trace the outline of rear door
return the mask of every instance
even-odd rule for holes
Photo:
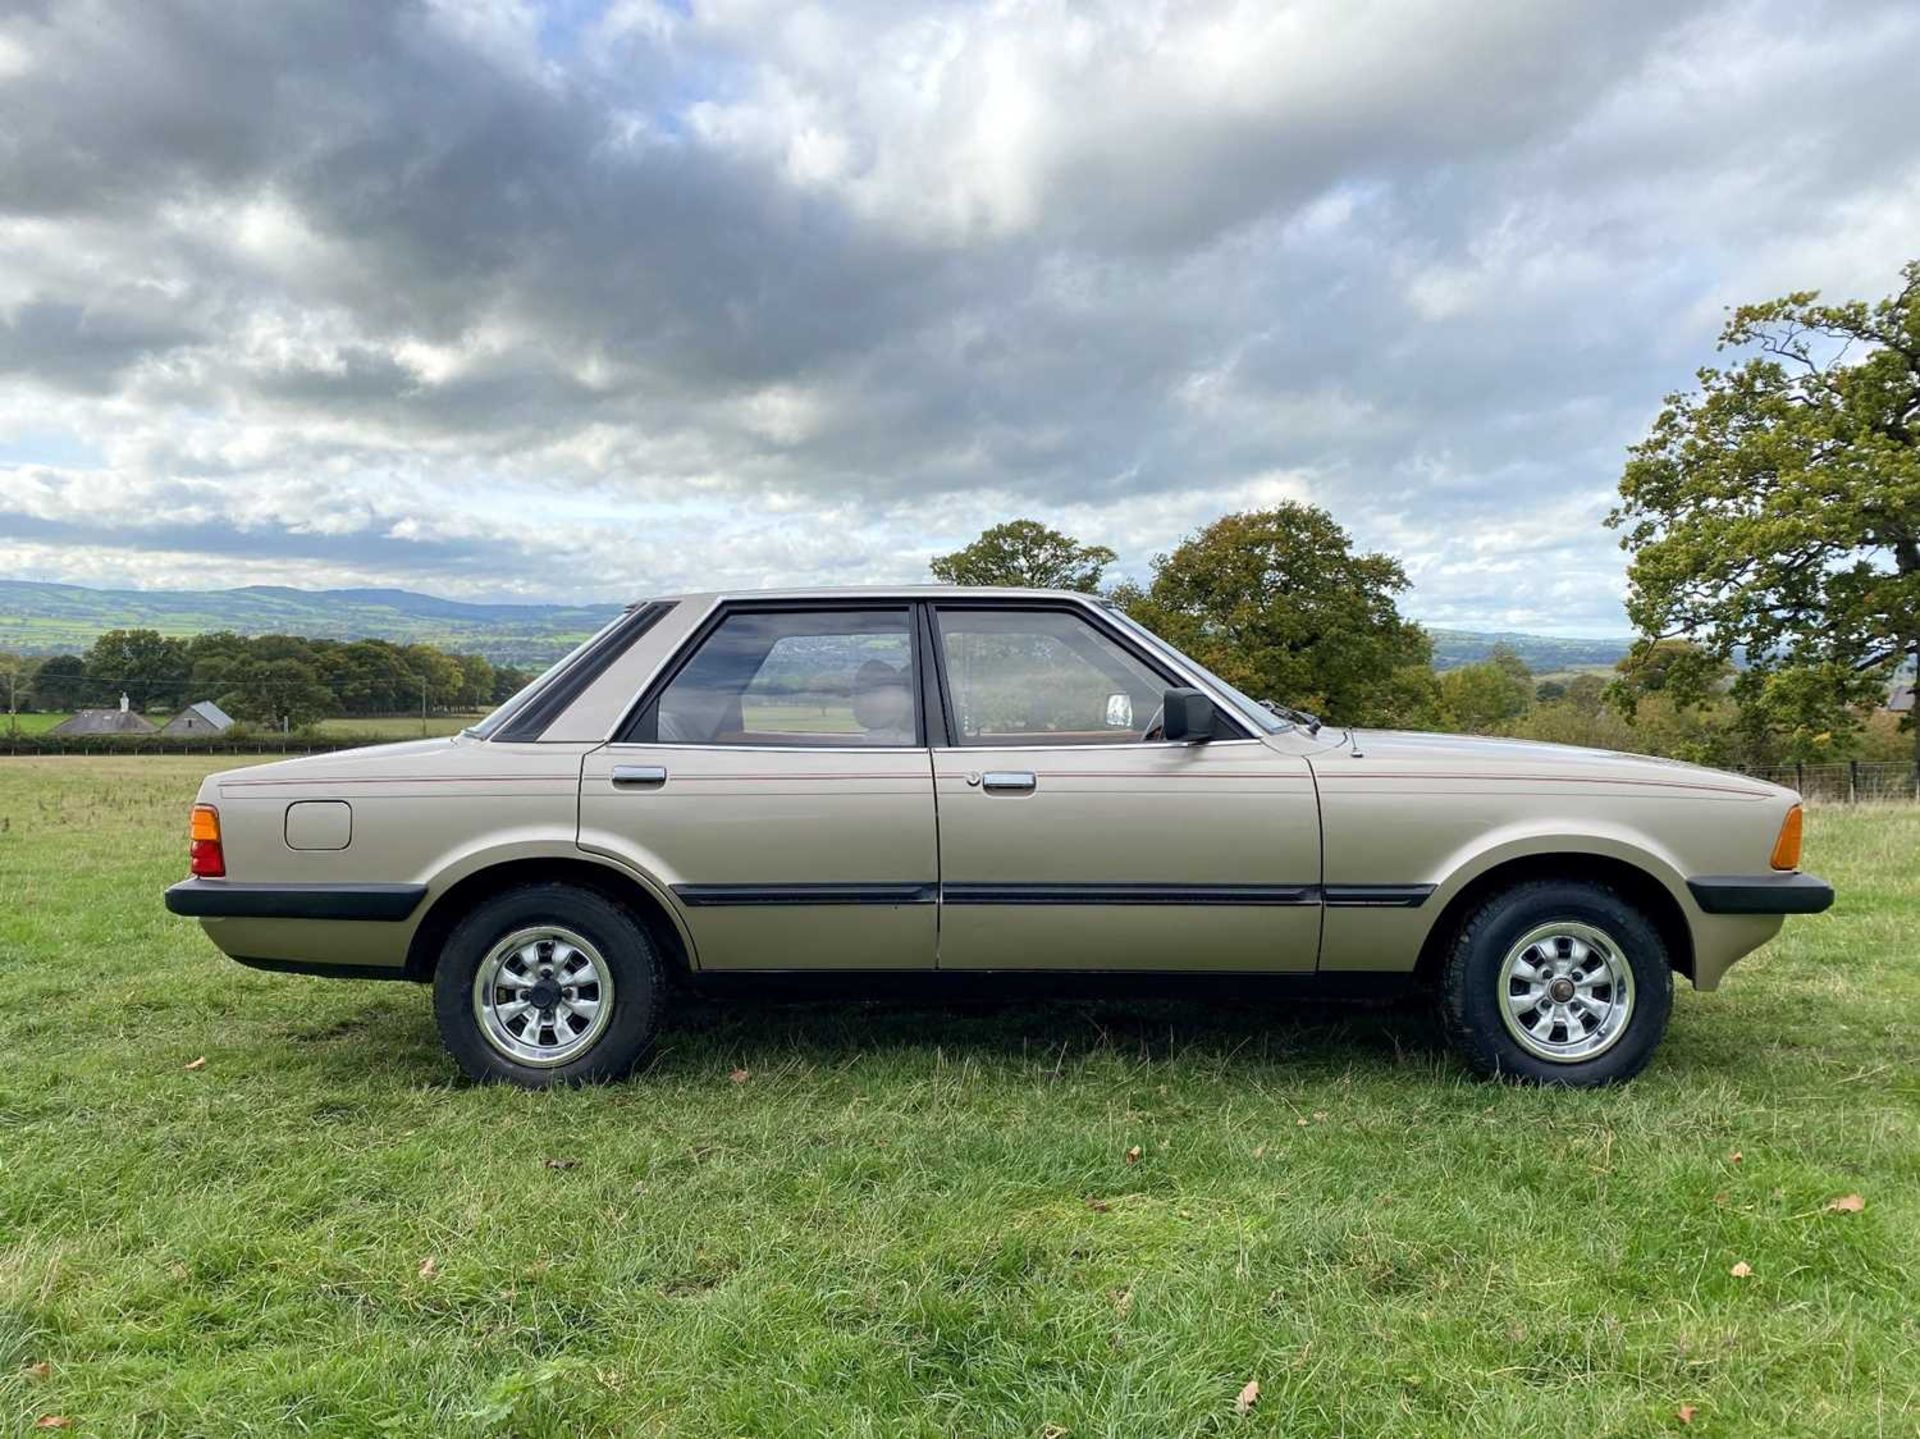
[[[1320,929],[1318,804],[1308,765],[1240,731],[1229,716],[1212,742],[1170,744],[1149,738],[1164,688],[1182,681],[1084,606],[936,604],[928,642],[942,680],[948,732],[933,752],[942,872],[940,968],[1211,971],[1311,971],[1316,965]]]
[[[715,970],[924,969],[935,964],[938,874],[930,757],[925,741],[914,612],[908,603],[737,605],[724,607],[696,634],[619,740],[586,756],[579,803],[582,846],[616,854],[668,885],[693,939],[700,968]]]

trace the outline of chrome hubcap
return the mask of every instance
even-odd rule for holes
[[[1498,976],[1502,1018],[1509,1033],[1527,1052],[1550,1062],[1571,1063],[1596,1058],[1620,1040],[1631,1017],[1634,1001],[1633,971],[1616,943],[1605,933],[1584,923],[1558,921],[1537,927],[1521,937],[1508,952]]]
[[[481,1032],[491,1046],[516,1063],[542,1067],[561,1065],[583,1054],[599,1039],[611,1017],[614,995],[610,968],[596,948],[581,935],[557,926],[541,926],[515,932],[501,940],[482,961],[476,977],[472,1001]]]

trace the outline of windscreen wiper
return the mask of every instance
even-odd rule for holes
[[[1313,714],[1263,698],[1257,703],[1276,715],[1306,730],[1310,737],[1316,735],[1323,726],[1321,720]]]

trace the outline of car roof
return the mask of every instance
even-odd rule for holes
[[[653,596],[651,600],[706,604],[737,600],[958,599],[1014,602],[1037,599],[1100,603],[1100,597],[1073,590],[1058,589],[924,584],[862,586],[732,589]]]

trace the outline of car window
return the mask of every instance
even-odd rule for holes
[[[1128,615],[1115,604],[1107,604],[1106,609],[1111,619],[1140,637],[1201,678],[1230,701],[1242,717],[1263,733],[1274,734],[1293,728],[1292,723],[1280,717],[1253,698],[1224,680],[1190,656],[1182,653],[1152,631]]]
[[[901,609],[753,612],[732,613],[710,634],[662,692],[654,706],[653,737],[663,743],[836,746],[911,746],[920,743],[912,626],[909,610]]]
[[[958,744],[973,746],[1124,744],[1139,742],[1156,716],[1166,684],[1160,675],[1081,616],[1061,610],[939,608],[938,627]]]

